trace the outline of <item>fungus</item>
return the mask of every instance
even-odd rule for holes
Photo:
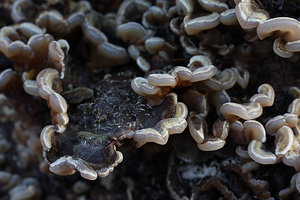
[[[28,17],[27,15],[31,13],[29,13],[24,12],[27,10],[27,11],[34,8],[34,5],[32,1],[30,0],[15,0],[13,4],[11,10],[11,18],[12,18],[14,22],[18,23],[24,21],[28,19],[27,17]]]
[[[159,51],[165,44],[165,40],[163,38],[159,37],[152,37],[148,39],[145,42],[145,46],[146,50],[150,53],[154,53]]]
[[[22,35],[28,39],[34,35],[39,34],[43,34],[44,32],[41,28],[36,25],[32,23],[27,22],[23,22],[25,23],[22,23],[18,25],[16,30]]]
[[[296,183],[295,184],[298,191],[299,193],[300,191],[300,172],[296,173]]]
[[[245,147],[242,146],[237,146],[235,149],[236,154],[242,158],[243,159],[249,159],[250,157],[247,150],[243,148]]]
[[[127,105],[130,101],[135,110],[129,112],[126,106],[121,111],[119,106],[107,99],[105,92],[99,97],[99,90],[95,98],[103,98],[98,102],[101,104],[92,104],[92,105],[101,107],[102,103],[105,108],[100,112],[105,112],[106,106],[112,106],[112,108],[107,108],[106,118],[116,118],[115,114],[112,116],[111,110],[118,110],[117,114],[129,116],[126,120],[120,118],[121,122],[117,123],[113,122],[112,124],[108,123],[95,121],[95,123],[104,123],[102,126],[86,123],[84,129],[85,131],[81,131],[76,122],[76,114],[73,113],[67,128],[63,130],[64,134],[58,134],[62,131],[51,125],[44,128],[41,133],[41,139],[44,148],[46,159],[51,163],[50,170],[55,173],[64,175],[73,174],[74,170],[79,171],[82,177],[92,180],[99,176],[107,176],[122,159],[122,154],[116,150],[116,145],[122,140],[129,138],[133,138],[139,147],[148,142],[155,142],[159,144],[165,144],[168,140],[169,135],[183,132],[187,125],[185,118],[187,117],[187,108],[183,103],[177,102],[177,96],[173,93],[168,94],[160,105],[152,107],[136,102],[137,95],[121,92],[126,84],[125,92],[129,86],[129,80],[121,84],[120,80],[115,80],[115,85],[119,85],[120,89],[114,88],[113,91],[107,91],[113,100],[116,96],[119,101],[120,95],[131,96],[124,102],[119,102]],[[106,85],[111,83],[111,79],[104,79],[101,88],[107,90]],[[49,102],[52,111],[63,116],[65,110],[54,110]],[[38,77],[45,82],[51,82],[51,78],[47,79],[40,75]],[[82,114],[86,114],[86,111],[80,113],[80,107],[78,107],[79,111],[80,119],[82,118]],[[58,92],[52,92],[49,98],[54,94],[58,96]],[[140,104],[141,108],[135,109]],[[93,132],[87,132],[86,130],[90,130]],[[102,101],[110,101],[106,103]],[[99,118],[99,115],[94,116]],[[49,70],[54,72],[56,70]],[[94,127],[91,129],[87,127]]]
[[[235,11],[235,9],[230,9],[223,11],[220,15],[220,22],[225,25],[229,26],[236,25],[237,23],[237,19]]]
[[[38,87],[36,81],[29,80],[25,80],[27,81],[24,81],[23,86],[25,92],[33,96],[39,96],[39,92]]]
[[[46,68],[39,73],[36,79],[37,84],[39,88],[39,92],[41,97],[47,100],[51,94],[55,92],[52,88],[54,85],[57,80],[58,82],[59,76],[59,74],[57,70],[49,68]]]
[[[155,28],[159,23],[159,25],[163,25],[164,23],[168,22],[168,17],[160,7],[156,6],[151,6],[147,11],[143,13],[142,19],[142,23],[145,27],[150,28]]]
[[[293,128],[297,125],[298,121],[299,121],[297,115],[288,113],[285,113],[287,114],[277,116],[273,118],[272,118],[267,122],[265,126],[266,130],[266,132],[270,135],[275,135],[278,130],[279,129],[284,126],[289,126],[287,127]]]
[[[175,67],[168,72],[168,74],[150,74],[147,79],[139,77],[133,78],[131,85],[133,90],[137,93],[147,98],[149,104],[156,105],[161,102],[161,99],[168,94],[172,88],[176,87],[192,85],[193,82],[197,82],[202,81],[208,79],[216,74],[217,68],[211,64],[211,62],[209,58],[205,56],[193,56],[190,60],[188,67],[178,66]]]
[[[199,54],[200,50],[197,47],[191,40],[190,38],[185,35],[181,35],[183,36],[180,36],[180,42],[186,53],[188,53],[188,54],[193,56]]]
[[[55,130],[55,126],[51,125],[47,125],[49,126],[44,127],[42,131],[41,130],[40,139],[41,144],[43,147],[43,149],[47,151],[51,149],[52,143],[51,145],[52,141],[51,140],[52,136],[54,133],[56,129]]]
[[[247,2],[238,2],[240,3],[236,3],[235,12],[236,10],[236,16],[239,22],[239,23],[243,29],[248,29],[255,28],[261,23],[262,23],[269,18],[269,16],[268,12],[262,9],[260,9],[254,4]]]
[[[275,94],[274,90],[272,86],[268,84],[263,84],[259,86],[257,92],[259,93],[254,95],[250,98],[251,103],[252,102],[255,102],[261,104],[262,107],[265,107],[272,106],[274,102]]]
[[[140,24],[135,22],[129,22],[127,23],[119,25],[117,30],[118,32],[118,33],[124,42],[133,43],[138,43],[143,41],[142,38],[144,38],[147,33],[146,29]]]
[[[15,73],[12,69],[7,69],[3,71],[2,71],[0,75],[0,91],[3,92],[4,92],[6,87],[11,83],[18,79],[17,75],[16,71]]]
[[[201,143],[197,145],[198,148],[203,151],[215,151],[221,149],[225,144],[226,143],[225,140],[218,138],[209,138],[205,140]]]
[[[208,131],[207,124],[205,120],[205,110],[203,113],[203,111],[198,114],[191,112],[188,118],[188,125],[190,133],[194,140],[198,143],[197,145],[200,150],[207,151],[214,151],[220,149],[224,146],[226,142],[225,139],[227,138],[229,130],[229,126],[228,122],[220,120],[216,120],[213,126],[213,136],[209,136]]]
[[[66,113],[67,111],[67,104],[63,97],[57,93],[54,93],[50,95],[48,101],[49,101],[49,105],[52,111],[56,113]]]
[[[188,35],[194,35],[202,31],[211,29],[217,27],[220,23],[220,16],[219,14],[214,12],[214,13],[192,19],[190,15],[186,15],[184,18],[184,28]]]
[[[266,135],[265,130],[262,124],[257,121],[253,120],[248,120],[243,123],[243,129],[246,139],[247,137],[249,141],[254,140],[260,141],[261,142],[265,142],[266,140]]]
[[[291,166],[295,168],[297,171],[299,168],[299,167],[297,163],[297,158],[299,157],[300,151],[299,144],[300,146],[300,136],[298,135],[294,135],[292,146],[290,148],[285,154],[282,158],[283,163],[289,166]]]
[[[273,47],[273,51],[278,55],[281,57],[285,58],[289,58],[294,55],[293,54],[293,53],[289,51],[286,49],[283,41],[282,38],[278,38],[274,40]]]
[[[184,33],[180,26],[182,19],[179,17],[175,17],[177,18],[172,18],[170,22],[169,23],[169,27],[171,31],[175,34],[179,36],[183,35]]]
[[[50,164],[49,170],[54,173],[60,175],[71,175],[75,173],[76,171],[68,165],[67,160],[65,155],[64,157],[62,157],[58,159],[54,162]]]
[[[92,26],[87,25],[84,30],[83,32],[84,34],[85,39],[90,42],[94,45],[97,45],[108,41],[108,40],[105,34],[98,29]]]
[[[208,135],[207,130],[207,128],[202,130],[205,132],[203,134],[204,136],[204,140],[200,143],[196,142],[198,143],[197,146],[200,150],[205,151],[215,151],[221,149],[225,145],[226,141],[225,141],[228,135],[229,129],[229,124],[225,120],[221,120],[220,119],[216,120],[213,126],[213,135],[214,137]]]
[[[19,175],[0,171],[0,184],[5,192],[10,188],[16,186],[9,194],[12,199],[25,198],[39,198],[39,189],[33,181],[24,182],[19,178],[32,174],[47,177],[47,168],[58,175],[70,175],[78,171],[83,178],[90,180],[106,176],[124,159],[117,148],[129,139],[133,139],[138,147],[150,142],[166,144],[170,135],[183,132],[188,124],[192,138],[184,134],[173,139],[178,143],[167,147],[176,150],[169,163],[178,158],[180,162],[170,164],[167,177],[169,189],[173,198],[201,198],[202,191],[205,199],[211,197],[211,188],[216,187],[225,198],[247,198],[254,194],[259,199],[268,198],[287,181],[268,190],[268,181],[274,180],[268,175],[287,167],[282,165],[267,170],[262,167],[255,177],[262,180],[254,179],[251,172],[258,169],[259,163],[274,164],[281,160],[299,171],[299,144],[300,122],[299,96],[296,88],[290,90],[295,99],[290,105],[286,114],[271,118],[269,109],[258,121],[254,119],[261,116],[263,107],[273,105],[275,93],[271,85],[263,84],[247,103],[243,103],[248,94],[240,91],[248,86],[249,73],[246,69],[251,67],[252,87],[261,71],[252,66],[268,58],[268,52],[258,44],[241,44],[240,35],[230,33],[231,26],[214,29],[218,24],[234,26],[238,18],[243,28],[247,28],[246,41],[257,40],[256,31],[272,28],[264,33],[257,33],[261,38],[273,35],[277,38],[272,49],[280,55],[287,57],[298,51],[298,21],[289,19],[293,25],[284,24],[272,25],[267,12],[262,10],[251,0],[235,0],[236,8],[231,10],[232,2],[211,0],[198,0],[199,5],[193,0],[166,1],[162,0],[150,1],[130,0],[105,2],[94,9],[88,1],[70,2],[66,5],[56,0],[49,0],[40,5],[28,0],[15,0],[11,9],[9,0],[0,9],[10,10],[11,17],[17,24],[3,27],[0,32],[0,51],[4,54],[1,58],[0,90],[22,111],[18,115],[30,119],[37,119],[37,123],[29,123],[23,128],[15,121],[16,116],[7,111],[1,102],[0,117],[2,131],[0,135],[0,165],[9,171],[17,169]],[[297,76],[289,72],[275,85],[273,74],[279,70],[272,68],[272,74],[263,76],[278,89],[280,85],[297,85]],[[203,151],[217,151],[226,145],[229,130],[231,139],[236,144],[248,146],[249,152],[237,146],[236,153],[242,158],[242,162],[229,150],[208,153]],[[94,190],[104,186],[107,191],[111,191],[110,185],[116,182],[121,173],[116,173],[87,194],[81,193],[83,197],[97,195]],[[44,99],[42,106],[36,110],[35,105],[27,105],[25,92]],[[125,66],[108,74],[101,69],[109,71],[115,66],[127,63],[130,57],[134,60],[133,72]],[[199,162],[205,162],[214,173],[201,177],[203,173],[198,171]],[[49,123],[40,132],[40,143],[31,127]],[[65,193],[52,195],[52,190],[46,194],[42,194],[43,198],[64,198]],[[275,137],[275,142],[266,141],[266,146],[275,152],[266,150],[263,144],[266,140],[265,129],[268,134]],[[72,43],[72,54],[67,56],[69,46],[66,40],[53,40],[64,36]],[[290,192],[295,190],[299,177],[297,173],[291,182]],[[287,99],[281,95],[273,110],[278,114],[277,108]],[[197,141],[196,154],[186,139]],[[41,102],[40,98],[29,96],[31,104]],[[293,69],[294,59],[287,62],[288,70]],[[72,194],[68,188],[66,192],[71,199],[81,192]],[[15,130],[11,137],[6,133],[12,126]],[[149,158],[139,160],[142,166],[148,162]],[[8,149],[12,142],[16,142],[15,150]],[[55,191],[57,178],[51,177]],[[242,87],[226,92],[236,84]],[[66,70],[65,62],[68,57],[70,67]],[[131,184],[126,192],[131,199]],[[43,175],[33,169],[38,165]],[[41,161],[41,144],[45,161]],[[46,103],[51,113],[44,112]],[[81,67],[82,63],[88,63],[89,68]],[[145,78],[135,77],[144,72]],[[198,182],[201,186],[193,186],[192,182]],[[276,183],[284,179],[277,176]],[[0,24],[10,24],[9,19]],[[9,59],[14,63],[6,65]],[[175,93],[181,96],[179,102]],[[181,168],[177,165],[190,165]],[[73,185],[73,179],[67,182]],[[266,122],[265,127],[259,122]],[[162,158],[169,155],[169,150]],[[213,198],[220,194],[213,193]],[[148,145],[143,149],[149,151]],[[287,11],[285,6],[282,13]],[[258,59],[251,59],[255,55]]]
[[[214,136],[223,140],[227,140],[226,139],[229,133],[229,124],[226,120],[222,120],[218,119],[219,120],[216,120],[213,126],[213,134]]]
[[[296,87],[290,87],[289,92],[289,94],[295,98],[300,98],[300,88]]]
[[[30,93],[28,94],[37,95],[33,92],[36,90],[35,85],[33,81],[40,70],[46,67],[56,67],[61,73],[61,78],[64,75],[65,67],[63,60],[68,52],[69,47],[68,43],[64,40],[53,41],[53,36],[43,32],[40,28],[30,23],[23,23],[17,26],[9,27],[4,27],[1,29],[2,35],[6,30],[12,31],[16,30],[15,34],[23,39],[28,40],[26,44],[19,39],[17,40],[11,40],[4,35],[0,36],[3,42],[0,49],[3,53],[15,63],[14,68],[17,71],[22,73],[23,87]]]
[[[183,10],[184,14],[186,15],[192,12],[194,7],[193,2],[194,1],[188,0],[176,0],[176,5]]]
[[[193,75],[191,71],[187,68],[182,66],[177,66],[173,68],[169,73],[171,75],[174,77],[175,77],[176,81],[187,81],[191,80]]]
[[[243,128],[243,123],[239,121],[234,121],[236,122],[230,123],[230,135],[231,141],[232,139],[234,143],[239,144],[248,144],[249,142],[248,138],[246,138],[244,133],[243,132],[244,126]]]
[[[39,73],[36,80],[39,90],[39,95],[46,100],[51,111],[51,113],[53,125],[56,125],[58,130],[57,131],[62,133],[65,129],[65,126],[69,121],[68,115],[66,114],[68,106],[64,98],[59,94],[56,92],[60,92],[61,83],[59,78],[59,74],[57,70],[49,68],[46,68]],[[57,91],[55,91],[52,87],[56,86]]]
[[[150,85],[147,80],[147,79],[141,77],[137,77],[136,79],[135,77],[131,83],[131,86],[133,90],[134,91],[138,94],[143,95],[152,95],[156,94],[161,90],[158,87]]]
[[[65,70],[65,66],[64,62],[65,54],[67,54],[69,50],[69,44],[64,40],[60,40],[58,41],[54,41],[50,42],[48,48],[49,54],[52,59],[54,65],[61,73],[61,77],[63,80]]]
[[[176,85],[176,81],[174,77],[172,75],[166,74],[150,74],[147,78],[148,83],[154,86],[167,86],[174,87]]]
[[[46,28],[48,32],[52,33],[56,33],[60,35],[66,35],[69,31],[67,22],[65,21],[63,17],[59,12],[55,11],[46,11],[42,13],[41,13],[36,20],[36,23],[39,27]]]
[[[187,116],[187,109],[185,105],[181,103],[177,103],[177,97],[178,96],[173,93],[171,93],[166,96],[165,101],[161,103],[164,104],[169,104],[170,109],[175,109],[171,107],[175,106],[176,110],[175,113],[171,114],[170,118],[168,119],[163,119],[156,123],[153,128],[145,128],[124,134],[119,139],[121,140],[127,138],[132,138],[137,142],[136,146],[139,147],[148,142],[154,142],[162,145],[167,143],[169,135],[183,132],[187,125],[187,123],[185,119]],[[169,110],[165,113],[172,112],[174,111]],[[179,109],[177,108],[179,105]]]
[[[270,106],[273,105],[275,94],[274,89],[268,84],[262,84],[258,89],[258,94],[253,95],[250,99],[250,102],[245,104],[231,103],[233,102],[226,103],[221,106],[220,111],[224,116],[225,118],[231,122],[233,122],[241,118],[245,120],[248,120],[256,118],[260,116],[261,115],[263,110],[262,107]]]
[[[273,164],[277,163],[278,159],[275,154],[272,153],[268,151],[265,151],[263,148],[262,142],[257,140],[253,140],[249,143],[248,148],[248,153],[251,158],[255,161],[261,164]]]
[[[233,87],[236,82],[237,78],[236,74],[235,73],[232,69],[226,69],[221,72],[220,71],[214,76],[209,79],[204,80],[202,83],[211,89],[215,91],[225,90],[230,88]]]
[[[145,72],[149,71],[151,68],[150,64],[143,58],[144,57],[139,56],[136,58],[136,62],[140,69]]]
[[[293,144],[294,136],[293,130],[290,127],[286,126],[282,126],[276,133],[276,145],[275,154],[279,157],[281,157],[285,155],[291,148]]]
[[[35,178],[27,177],[28,178],[24,178],[19,184],[9,191],[10,200],[11,199],[15,200],[30,199],[36,199],[40,198],[40,194],[41,194],[39,183]]]
[[[247,120],[254,119],[258,117],[262,114],[262,107],[259,103],[253,102],[245,104],[240,104],[229,102],[231,103],[226,103],[221,106],[220,111],[225,118],[230,122],[233,122],[239,119],[240,118]]]
[[[192,70],[200,67],[205,66],[212,65],[212,63],[208,56],[201,55],[198,55],[191,57],[187,66]]]
[[[257,162],[253,161],[249,161],[251,162],[248,162],[244,164],[243,163],[242,169],[243,173],[247,173],[258,170],[260,166]]]
[[[300,98],[297,98],[289,105],[288,110],[289,113],[294,114],[299,117],[300,115]]]
[[[191,57],[191,58],[188,64],[188,68],[192,71],[192,77],[190,81],[193,82],[203,81],[208,79],[214,76],[217,72],[217,68],[214,66],[212,64],[210,60],[207,56],[198,55]]]
[[[192,77],[190,81],[193,82],[197,82],[201,81],[206,80],[214,76],[217,72],[217,70],[215,66],[211,65],[206,65],[208,66],[205,66],[198,68],[193,71],[192,72]]]
[[[68,26],[69,31],[71,31],[75,29],[77,27],[78,27],[84,23],[84,13],[80,11],[76,12],[70,15],[66,20],[66,22]]]
[[[259,39],[263,40],[267,37],[274,35],[277,37],[283,38],[286,42],[290,42],[295,41],[300,39],[300,23],[298,20],[286,17],[276,17],[278,18],[273,18],[262,22],[258,25],[257,30],[257,34],[259,38]]]
[[[79,159],[71,158],[73,157],[69,156],[67,157],[66,158],[66,163],[72,168],[78,171],[79,171],[80,175],[84,178],[88,179],[89,180],[95,180],[97,178],[97,174],[95,170],[91,168],[88,164],[86,164],[83,160]]]
[[[284,49],[289,52],[299,52],[300,50],[300,40],[294,40],[296,41],[288,42],[284,45]]]
[[[105,42],[103,43],[98,45],[97,48],[97,52],[99,56],[100,63],[107,67],[111,66],[120,65],[127,63],[129,60],[129,58],[126,50],[122,47],[113,44],[111,43]]]
[[[213,12],[222,12],[228,9],[228,5],[225,3],[215,0],[198,0],[198,1],[202,8],[208,11]]]
[[[141,19],[142,15],[142,13],[146,12],[149,7],[151,6],[149,2],[145,1],[131,0],[126,0],[122,2],[122,3],[119,7],[117,13],[116,19],[116,23],[118,26],[128,21],[137,21],[136,17]],[[130,18],[131,16],[132,18],[132,19]]]
[[[166,61],[168,62],[176,51],[178,49],[175,45],[168,42],[164,39],[160,37],[152,37],[153,34],[154,36],[154,31],[147,30],[147,34],[142,36],[144,37],[139,40],[141,41],[136,41],[134,45],[130,45],[128,48],[128,52],[132,59],[134,59],[142,71],[147,72],[151,69],[152,66],[150,58],[156,62],[158,62],[154,60],[160,60]],[[127,37],[133,37],[132,34]]]
[[[204,119],[199,116],[192,113],[190,113],[188,119],[187,118],[189,131],[194,140],[199,144],[203,142],[204,140],[204,132],[207,131],[206,122],[205,124]]]
[[[249,72],[247,70],[238,68],[231,68],[236,74],[237,80],[236,78],[236,82],[241,88],[245,89],[247,86],[249,82],[250,76]]]

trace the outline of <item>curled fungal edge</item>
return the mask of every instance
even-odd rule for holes
[[[44,98],[48,103],[48,105],[51,110],[52,119],[53,125],[57,126],[58,130],[58,132],[62,132],[65,130],[65,126],[68,124],[69,120],[67,113],[67,109],[68,107],[65,99],[56,91],[52,88],[54,85],[59,88],[60,86],[61,88],[61,81],[59,78],[59,74],[57,70],[49,68],[46,68],[39,73],[36,80],[39,91],[39,93],[40,97]]]
[[[285,41],[290,42],[295,41],[300,39],[300,22],[297,20],[292,18],[286,17],[276,17],[278,18],[273,18],[265,21],[259,24],[257,28],[257,33],[259,38],[261,39],[265,39],[265,38],[270,36],[275,35],[278,37],[282,37]]]
[[[278,160],[277,156],[271,152],[264,150],[263,147],[262,142],[257,140],[253,140],[249,143],[248,148],[248,153],[251,158],[255,161],[261,164],[275,164]]]
[[[262,108],[264,107],[273,105],[275,94],[274,89],[268,84],[262,84],[258,89],[258,94],[253,95],[250,99],[250,102],[245,104],[231,103],[233,102],[226,103],[221,106],[220,111],[226,119],[230,121],[230,122],[234,122],[240,118],[247,120],[253,119],[259,117],[262,113],[263,109]]]
[[[156,105],[160,103],[163,98],[169,93],[172,88],[183,85],[190,85],[195,82],[203,81],[207,80],[211,78],[218,73],[218,69],[214,66],[213,66],[210,60],[207,56],[198,55],[192,57],[187,67],[181,66],[177,66],[172,69],[166,74],[150,74],[146,79],[141,77],[137,77],[132,80],[131,85],[132,89],[138,94],[144,96],[148,99],[148,103],[152,105]]]
[[[257,92],[258,90],[258,94],[253,95],[250,99],[251,102],[256,102],[261,104],[262,106],[263,107],[272,106],[274,102],[275,94],[275,92],[272,86],[268,84],[263,84],[259,86]]]
[[[104,168],[101,169],[97,171],[95,170],[91,167],[84,161],[83,160],[74,158],[70,156],[64,156],[60,158],[54,162],[50,164],[49,170],[56,174],[61,175],[70,175],[74,174],[77,170],[83,178],[85,178],[89,180],[94,180],[98,177],[97,176],[101,177],[105,177],[106,176],[111,172],[113,171],[114,167],[118,165],[123,160],[123,156],[120,151],[119,153],[117,150],[117,156],[116,160],[110,167]]]
[[[205,151],[215,151],[220,149],[223,148],[226,143],[226,139],[228,135],[229,131],[229,124],[227,121],[217,119],[219,120],[216,120],[213,126],[213,136],[209,135],[206,129],[203,129],[204,133],[204,139],[200,144],[199,142],[197,146],[200,150]]]
[[[260,9],[254,4],[251,3],[253,2],[238,2],[235,8],[237,18],[239,22],[239,23],[243,29],[247,29],[256,28],[259,24],[260,23],[268,19],[270,17],[269,16],[268,12],[262,9]]]
[[[211,14],[204,16],[199,17],[192,19],[191,19],[190,15],[186,15],[184,19],[184,28],[188,35],[194,35],[202,31],[211,29],[217,27],[220,23],[220,15],[217,13],[211,13]]]
[[[120,140],[127,138],[132,138],[137,142],[136,146],[139,147],[143,145],[148,142],[154,142],[162,145],[167,143],[170,134],[177,134],[183,132],[187,126],[187,123],[185,119],[187,116],[188,110],[187,112],[187,107],[182,103],[177,103],[177,96],[175,93],[171,93],[166,96],[166,99],[170,99],[171,103],[175,106],[175,111],[170,118],[160,120],[153,128],[146,128],[130,132],[119,137]]]
[[[115,150],[121,141],[127,138],[131,138],[136,141],[137,148],[148,142],[154,142],[160,144],[166,144],[170,135],[180,133],[184,131],[187,125],[186,119],[188,112],[187,107],[182,103],[177,101],[177,95],[173,93],[168,94],[160,105],[152,107],[140,101],[139,96],[131,91],[125,93],[119,91],[127,91],[130,86],[130,81],[123,82],[119,80],[104,79],[102,83],[99,87],[104,87],[106,92],[94,97],[91,101],[97,99],[98,103],[92,104],[98,108],[105,104],[106,107],[112,106],[108,110],[118,110],[118,114],[106,113],[107,121],[96,122],[100,124],[93,130],[90,129],[90,125],[94,128],[94,124],[87,123],[85,128],[78,126],[77,116],[81,120],[84,114],[79,109],[78,112],[72,109],[69,113],[73,117],[62,135],[55,126],[51,125],[47,126],[42,130],[40,138],[44,151],[45,158],[51,163],[50,167],[50,171],[60,175],[67,175],[74,174],[77,170],[82,177],[91,180],[106,176],[121,162],[123,157],[121,153]],[[118,99],[128,97],[122,105],[117,105],[106,98],[108,94],[113,99]],[[49,85],[53,82],[53,78],[58,75],[43,79],[43,75],[39,78]],[[107,85],[111,85],[112,80],[116,86],[107,92]],[[79,104],[87,109],[96,109],[88,107],[89,104]],[[92,121],[95,119],[89,114],[88,118]],[[118,120],[111,123],[111,119]],[[55,74],[53,70],[49,70]],[[127,105],[126,109],[123,105]]]
[[[233,122],[239,119],[240,118],[247,120],[254,119],[258,117],[262,114],[262,106],[258,103],[253,102],[246,104],[241,104],[233,103],[229,102],[231,103],[226,103],[221,106],[220,111],[223,115],[228,121]]]
[[[297,124],[299,120],[297,115],[289,113],[285,113],[287,114],[277,116],[273,118],[272,118],[267,122],[265,126],[266,130],[266,132],[270,135],[275,135],[278,130],[283,126],[287,126],[291,128],[294,128]]]
[[[298,20],[288,17],[278,17],[269,19],[269,15],[267,11],[260,9],[254,4],[250,1],[236,1],[236,5],[235,9],[237,18],[239,23],[243,29],[257,28],[256,32],[259,39],[265,39],[266,37],[273,36],[277,37],[273,44],[273,49],[276,54],[281,57],[288,58],[293,56],[293,52],[300,52],[300,39],[299,35],[300,31],[300,23]]]

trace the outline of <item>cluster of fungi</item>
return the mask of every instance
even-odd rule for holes
[[[286,13],[282,5],[279,10],[266,8],[274,1],[244,0],[157,0],[152,1],[136,0],[89,1],[29,0],[8,0],[0,3],[1,16],[0,47],[0,192],[5,199],[23,200],[38,199],[124,199],[124,195],[129,199],[218,199],[299,199],[300,183],[300,82],[299,74],[300,22],[292,16],[277,16],[282,9]],[[157,175],[163,177],[164,185],[152,186],[149,176],[141,186],[150,188],[137,191],[136,187],[143,178],[133,179],[134,173],[146,174],[148,163],[155,170],[154,164],[165,169]],[[57,194],[47,188],[51,183],[66,185],[65,191]],[[114,188],[119,184],[121,197],[114,196]],[[152,157],[164,161],[158,165]],[[90,180],[97,180],[101,182],[96,184]],[[142,150],[136,149],[131,143]]]

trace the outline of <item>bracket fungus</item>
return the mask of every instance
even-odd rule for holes
[[[277,18],[273,18],[260,23],[257,28],[257,32],[258,36],[260,39],[264,39],[274,34],[274,35],[278,37],[282,37],[285,41],[289,42],[297,40],[299,40],[299,37],[300,25],[299,21],[291,18],[285,17],[279,17]]]
[[[64,115],[67,110],[55,105],[66,105],[64,98],[57,98],[62,101],[51,100],[51,96],[59,97],[60,95],[52,89],[53,82],[58,76],[57,70],[47,69],[39,73],[37,80],[40,88],[41,94],[49,94],[42,97],[47,100],[52,111],[52,116],[56,116],[53,121],[54,125],[67,126],[65,129],[59,129],[52,125],[48,125],[42,130],[40,139],[44,150],[45,158],[51,163],[50,167],[50,171],[62,175],[68,175],[79,171],[82,177],[92,180],[96,179],[97,175],[101,177],[106,176],[111,172],[116,165],[122,161],[122,154],[116,150],[116,146],[119,146],[121,141],[128,138],[134,139],[138,148],[148,142],[154,142],[160,144],[166,144],[168,140],[169,135],[183,132],[187,125],[185,118],[187,117],[187,108],[183,103],[177,102],[177,95],[173,93],[168,94],[159,105],[152,107],[141,102],[136,94],[130,92],[129,94],[125,93],[130,87],[129,80],[107,79],[101,82],[96,90],[95,102],[79,104],[77,107],[72,105],[68,114]],[[71,116],[70,121],[58,117],[56,115]],[[100,117],[93,111],[94,115],[89,113],[95,109],[100,109]],[[115,85],[112,89],[108,89],[111,84]],[[75,91],[68,96],[76,95]],[[108,94],[112,102],[108,102]],[[119,98],[127,100],[121,102]],[[48,88],[45,93],[44,87]],[[81,122],[82,119],[87,122]],[[137,103],[140,106],[136,107]],[[132,106],[129,109],[128,105]],[[112,120],[111,122],[106,120]]]
[[[212,129],[212,134],[209,134],[209,131],[207,123],[205,119],[208,113],[208,105],[206,97],[202,94],[192,90],[189,90],[185,96],[192,94],[195,98],[194,102],[197,102],[198,106],[196,107],[188,104],[188,108],[195,110],[190,113],[188,119],[187,118],[188,123],[189,131],[194,140],[197,142],[197,146],[200,150],[205,151],[214,151],[220,149],[225,145],[229,130],[229,125],[227,121],[218,119],[214,122]],[[188,102],[188,98],[183,98],[184,100]]]
[[[273,105],[275,94],[275,93],[272,87],[268,84],[262,84],[258,89],[258,94],[253,95],[250,99],[250,102],[245,104],[231,103],[233,102],[226,103],[221,106],[220,111],[224,116],[225,118],[231,122],[233,122],[241,118],[245,120],[248,120],[253,119],[259,117],[262,113],[263,109],[261,108]]]
[[[205,30],[208,30],[214,28],[220,24],[220,17],[218,13],[211,13],[211,14],[204,16],[199,17],[192,19],[191,20],[191,16],[187,15],[184,19],[184,28],[188,35],[193,35]]]
[[[298,198],[300,178],[300,97],[298,65],[300,57],[293,53],[300,52],[300,23],[295,12],[300,7],[293,1],[275,2],[250,0],[219,1],[215,0],[117,0],[96,2],[87,0],[75,1],[48,0],[44,1],[15,0],[0,2],[0,167],[0,196],[6,199],[75,199],[79,198],[130,199],[247,199]],[[64,178],[52,175],[49,171],[58,175],[80,174],[72,177]],[[96,182],[88,181],[111,175]],[[272,42],[274,51],[279,57],[272,55]],[[274,41],[264,40],[269,37],[274,37]],[[115,169],[123,161],[122,167]],[[47,189],[49,182],[53,187]]]
[[[279,161],[276,155],[268,151],[265,151],[263,148],[262,142],[257,140],[253,140],[249,143],[248,148],[248,153],[251,158],[255,161],[262,164],[274,164]]]
[[[252,1],[237,1],[235,9],[237,14],[237,18],[240,24],[243,29],[256,29],[257,37],[262,40],[270,36],[275,36],[277,39],[274,40],[273,47],[274,52],[281,57],[288,58],[292,56],[294,52],[299,52],[299,30],[300,24],[298,20],[288,17],[278,17],[269,19],[269,14],[266,10],[258,8]]]
[[[208,132],[204,132],[204,138],[202,142],[199,142],[197,146],[200,150],[205,151],[215,151],[220,149],[223,148],[226,142],[226,139],[228,135],[229,130],[229,126],[228,122],[219,120],[216,120],[213,126],[213,136],[210,136],[206,133]],[[207,131],[208,130],[203,130],[206,131]]]
[[[203,31],[212,29],[216,27],[221,23],[225,25],[235,25],[236,21],[235,10],[229,8],[227,4],[223,2],[212,0],[198,0],[198,2],[202,8],[206,11],[212,13],[203,13],[199,16],[194,16],[197,12],[195,8],[193,1],[185,0],[179,0],[175,2],[179,8],[183,10],[184,13],[183,24],[185,32],[189,35],[196,35]],[[180,31],[174,31],[178,33]]]
[[[284,126],[287,126],[291,128],[294,128],[297,124],[299,120],[297,115],[289,113],[285,113],[287,114],[277,116],[273,118],[272,118],[267,122],[265,126],[266,130],[266,132],[270,135],[275,135],[275,134],[278,130],[279,129]]]
[[[198,0],[198,1],[202,8],[208,11],[213,12],[222,12],[228,9],[228,5],[225,3],[215,0]]]
[[[262,22],[268,19],[270,17],[269,16],[268,12],[264,10],[259,8],[251,1],[243,1],[236,3],[235,9],[237,18],[239,22],[239,23],[243,29],[248,29],[255,28]]]
[[[294,136],[293,130],[289,127],[287,126],[283,126],[277,131],[276,135],[276,139],[277,141],[275,142],[276,144],[275,154],[279,157],[281,157],[287,153],[291,148],[293,144]]]
[[[52,121],[53,125],[57,126],[58,132],[64,132],[65,128],[65,125],[67,125],[69,121],[69,119],[67,113],[66,115],[68,106],[65,100],[58,92],[62,91],[61,90],[61,81],[59,78],[59,74],[57,70],[49,68],[46,68],[39,73],[36,80],[39,93],[40,97],[41,97],[46,100],[51,111]],[[55,87],[55,89],[52,88]]]
[[[198,82],[206,80],[214,76],[217,72],[217,68],[211,64],[211,62],[208,57],[203,56],[195,56],[191,58],[189,64],[185,67],[181,66],[177,66],[173,68],[166,74],[150,74],[147,79],[140,77],[134,78],[131,84],[132,88],[136,93],[146,97],[150,104],[156,104],[161,101],[161,98],[168,94],[173,88],[178,87],[182,87],[190,85],[195,82]]]

